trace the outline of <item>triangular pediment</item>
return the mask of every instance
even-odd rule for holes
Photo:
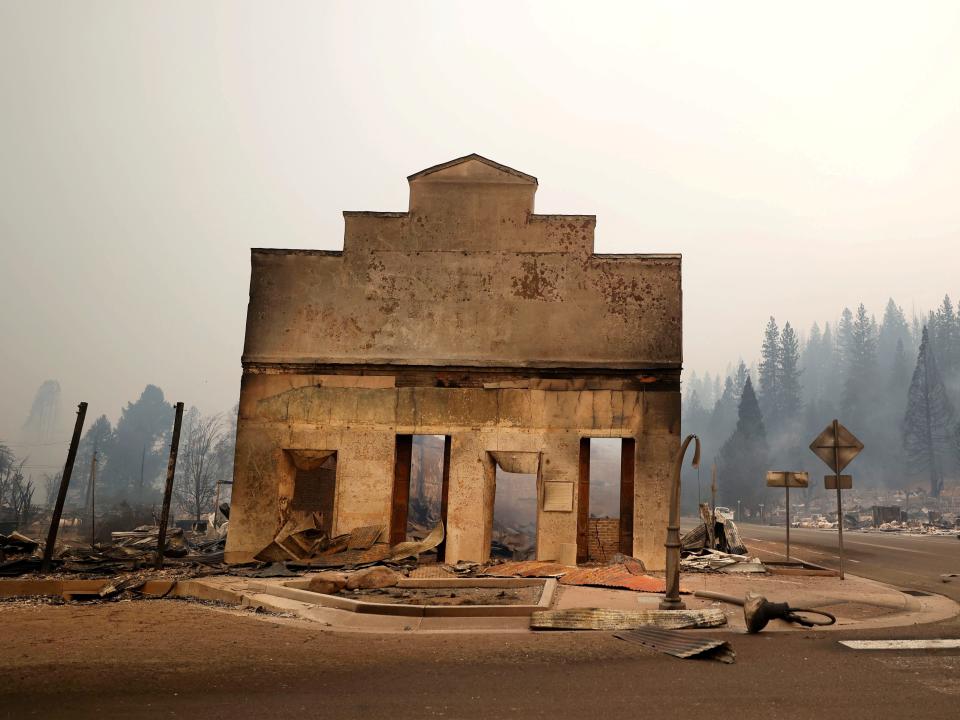
[[[408,176],[408,181],[453,182],[518,184],[537,185],[539,181],[534,177],[476,154],[472,154],[433,166]]]

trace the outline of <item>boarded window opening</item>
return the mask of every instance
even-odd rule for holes
[[[315,513],[321,516],[320,527],[328,536],[332,536],[335,510],[337,456],[335,452],[327,451],[288,451],[294,465],[293,488],[287,508],[289,513],[304,515]]]
[[[518,560],[536,559],[537,520],[538,500],[537,475],[533,473],[515,473],[506,471],[496,462],[491,545],[491,558]]]
[[[631,438],[582,438],[580,449],[580,480],[578,513],[577,554],[578,562],[595,561],[605,562],[618,552],[628,555],[632,554],[633,538],[635,440]]]

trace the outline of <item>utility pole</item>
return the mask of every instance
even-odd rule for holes
[[[718,489],[717,482],[717,467],[715,462],[713,462],[711,470],[712,477],[711,484],[711,513],[715,515],[716,503],[716,497]]]
[[[166,533],[169,516],[169,512],[176,466],[181,426],[184,407],[184,402],[177,402],[175,408],[175,416],[168,465],[160,523],[158,532],[157,551],[155,566],[158,569],[162,568],[166,539]]]
[[[51,519],[51,524],[49,529],[41,565],[41,573],[48,572],[56,541],[59,525],[73,467],[76,457],[83,425],[88,404],[84,401],[78,404],[77,418],[60,484],[58,495]]]
[[[216,524],[217,518],[219,511],[219,502],[221,490],[221,478],[218,473],[218,480],[217,478],[216,488],[214,508],[212,517],[212,521],[213,529],[216,529],[217,525]]]
[[[91,548],[95,547],[95,490],[97,459],[97,452],[95,449],[93,455],[91,463],[90,475],[88,484],[90,509],[91,529]]]

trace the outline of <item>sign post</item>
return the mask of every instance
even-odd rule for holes
[[[786,561],[790,562],[790,508],[789,491],[791,487],[802,488],[808,487],[809,477],[807,472],[775,471],[768,471],[766,477],[767,487],[781,487],[785,488],[786,518]]]
[[[835,489],[837,494],[838,536],[840,567],[840,579],[844,580],[843,514],[842,505],[842,490],[852,488],[852,476],[841,474],[842,470],[863,450],[864,444],[835,419],[811,442],[810,449],[833,470],[834,475],[825,477],[825,489]]]

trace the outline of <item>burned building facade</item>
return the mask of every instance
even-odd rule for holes
[[[411,175],[408,212],[346,212],[343,251],[253,250],[227,562],[250,561],[292,517],[319,512],[328,535],[343,534],[359,526],[383,525],[392,543],[405,539],[410,495],[411,451],[414,435],[441,436],[443,445],[441,516],[447,532],[442,551],[447,562],[488,558],[499,469],[534,477],[537,559],[587,558],[589,543],[590,441],[595,438],[618,438],[620,449],[619,550],[642,559],[650,569],[663,568],[668,482],[680,431],[681,271],[679,255],[594,254],[595,216],[534,214],[537,179],[473,154]]]

